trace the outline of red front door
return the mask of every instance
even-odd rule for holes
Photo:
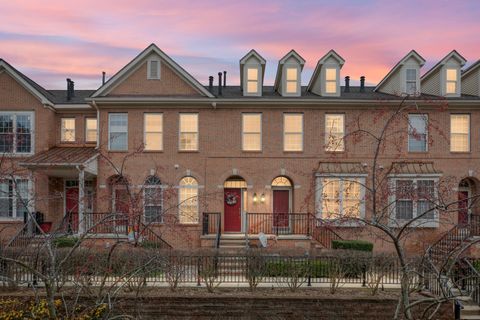
[[[79,191],[78,187],[68,187],[66,190],[65,214],[66,215],[67,231],[76,233],[78,230],[78,211]]]
[[[290,196],[289,195],[289,190],[273,190],[273,211],[274,227],[289,227],[289,212],[290,208],[289,201]]]
[[[241,189],[237,188],[225,188],[224,191],[224,232],[241,232],[241,210],[242,206],[241,204],[242,200],[241,193]]]
[[[468,192],[466,191],[459,191],[458,194],[458,224],[464,225],[468,224]]]

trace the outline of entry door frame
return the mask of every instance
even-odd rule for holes
[[[244,233],[245,231],[245,227],[244,223],[245,217],[245,200],[248,199],[247,196],[247,189],[245,188],[223,188],[223,218],[222,229],[223,227],[222,233],[232,234],[239,233]],[[225,189],[238,189],[239,191],[240,197],[239,202],[240,200],[240,231],[225,231],[226,214],[225,209]]]
[[[467,201],[467,224],[470,224],[471,220],[471,208],[470,206],[471,188],[470,186],[468,187],[459,187],[457,191],[457,201],[458,199],[458,194],[461,192],[466,192],[467,194],[466,203]]]
[[[63,192],[64,196],[63,203],[63,218],[65,218],[67,214],[67,189],[76,188],[79,190],[79,179],[69,178],[64,178],[63,181]],[[90,209],[88,205],[85,205],[84,210],[85,208],[85,213],[93,213],[93,208],[94,204],[93,201],[94,195],[93,191],[94,191],[93,185],[92,185],[86,182],[91,182],[91,180],[85,180],[85,190],[84,195],[86,198],[89,194],[92,198],[93,199],[85,199],[84,201],[86,204],[89,200],[90,201],[92,205]],[[67,182],[77,182],[77,186],[67,187]],[[78,202],[77,204],[77,216],[78,214]],[[76,200],[79,201],[79,199]],[[80,221],[77,222],[80,223]],[[78,225],[77,228],[79,227]]]
[[[272,202],[271,200],[272,206],[272,218],[273,220],[274,210],[274,194],[276,190],[281,191],[288,191],[289,210],[288,215],[289,213],[288,223],[288,227],[285,227],[289,229],[290,229],[292,225],[291,220],[292,215],[291,215],[293,208],[293,187],[289,186],[282,186],[284,187],[278,186],[274,186],[276,187],[272,187]]]

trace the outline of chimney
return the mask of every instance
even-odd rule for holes
[[[67,99],[68,101],[71,100],[72,96],[71,91],[71,79],[69,78],[66,79],[67,83]]]
[[[222,94],[222,72],[219,72],[218,75],[218,95],[221,96]]]
[[[345,78],[345,85],[344,92],[350,92],[350,78],[351,77],[347,76]]]
[[[361,76],[360,79],[360,92],[365,92],[365,76]]]
[[[225,71],[223,71],[223,87],[226,87],[226,76],[227,72]]]
[[[213,76],[209,76],[209,91],[213,93],[213,86],[214,78]]]
[[[75,97],[74,85],[74,81],[71,80],[70,83],[70,93],[71,97]]]
[[[102,73],[102,85],[106,84],[105,83],[106,72],[104,70]]]

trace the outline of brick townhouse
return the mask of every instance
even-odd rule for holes
[[[375,242],[375,251],[391,251],[389,244],[359,226],[338,224],[328,229],[332,234],[314,235],[311,219],[320,218],[326,221],[333,214],[341,215],[346,212],[363,217],[369,215],[370,203],[361,184],[349,187],[346,178],[361,182],[368,178],[367,168],[371,166],[374,150],[371,142],[344,138],[358,121],[375,131],[378,127],[376,114],[381,110],[398,108],[406,93],[409,102],[418,105],[418,111],[408,114],[408,121],[395,123],[395,129],[402,133],[395,139],[398,143],[388,145],[380,160],[386,168],[401,162],[408,162],[392,179],[430,188],[442,176],[453,176],[455,186],[450,194],[453,199],[463,199],[452,221],[466,224],[477,209],[467,199],[477,192],[480,174],[480,128],[473,124],[480,123],[480,62],[465,69],[466,60],[456,51],[452,51],[428,71],[420,72],[425,60],[413,50],[398,62],[376,87],[365,86],[365,78],[361,77],[359,86],[349,85],[349,77],[340,76],[345,60],[333,50],[321,57],[307,86],[300,84],[305,61],[295,50],[290,51],[279,61],[274,86],[263,85],[266,61],[255,49],[240,59],[240,85],[228,85],[225,72],[204,86],[153,43],[96,90],[75,90],[73,81],[67,79],[67,90],[47,90],[0,58],[0,151],[2,155],[2,178],[0,184],[0,221],[2,240],[6,241],[22,228],[26,210],[43,213],[42,228],[75,233],[91,232],[98,241],[127,238],[132,229],[128,216],[134,211],[141,213],[142,221],[173,248],[212,247],[221,233],[222,244],[243,245],[246,236],[253,244],[261,231],[269,236],[269,245],[292,247],[328,246],[321,237],[361,238]],[[411,248],[418,248],[445,231],[438,214],[433,214],[412,233]],[[418,199],[395,199],[394,219],[412,219],[424,204]],[[103,226],[91,226],[106,215],[112,215]],[[133,203],[131,194],[141,194]],[[427,130],[429,122],[437,130]]]

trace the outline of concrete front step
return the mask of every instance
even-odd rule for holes
[[[480,316],[480,307],[477,305],[467,305],[467,304],[462,306],[463,308],[461,311],[461,315],[466,315],[464,316],[471,315]]]
[[[467,315],[461,314],[460,317],[460,319],[469,320],[480,320],[480,315]]]

